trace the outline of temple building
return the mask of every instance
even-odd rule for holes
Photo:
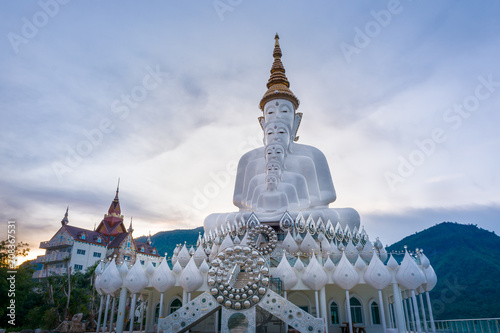
[[[258,122],[263,131],[264,145],[243,155],[238,163],[233,200],[235,211],[209,214],[204,221],[204,234],[199,237],[196,248],[177,247],[168,261],[166,256],[156,268],[153,264],[143,265],[117,257],[99,265],[96,270],[96,289],[101,296],[101,308],[97,325],[102,332],[113,328],[118,333],[134,330],[133,322],[146,332],[287,332],[334,333],[435,332],[429,293],[438,280],[428,259],[420,249],[410,253],[406,248],[404,258],[398,261],[386,251],[378,238],[372,239],[360,225],[360,216],[354,208],[334,206],[337,196],[326,157],[315,147],[297,143],[299,127],[304,116],[297,111],[301,102],[291,90],[282,60],[282,52],[277,34],[273,51],[273,62],[266,90],[259,104],[261,112]]]
[[[159,265],[162,257],[157,253],[157,249],[153,247],[149,235],[146,243],[135,241],[133,237],[132,220],[127,230],[124,225],[118,195],[119,189],[117,188],[116,195],[103,219],[94,230],[86,229],[70,225],[68,215],[68,207],[61,223],[61,227],[49,241],[40,242],[40,248],[46,250],[45,255],[37,257],[35,262],[42,267],[33,273],[33,278],[44,278],[50,276],[67,274],[68,270],[72,273],[79,271],[85,272],[88,267],[93,266],[96,262],[115,258],[120,261],[133,264],[137,261],[142,265],[147,265],[151,262],[153,266]]]

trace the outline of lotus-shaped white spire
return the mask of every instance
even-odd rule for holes
[[[373,246],[370,240],[368,240],[360,253],[361,258],[368,262],[372,259],[372,255],[374,251]]]
[[[312,255],[309,264],[306,268],[302,277],[302,280],[306,286],[313,290],[319,290],[325,286],[328,281],[328,277],[326,273],[321,266],[314,255]]]
[[[359,281],[359,276],[356,270],[349,261],[346,256],[344,252],[338,265],[336,269],[333,274],[333,278],[335,283],[345,290],[349,290],[353,288]]]
[[[298,279],[295,272],[290,265],[286,257],[285,253],[284,252],[282,258],[273,275],[274,276],[280,278],[283,284],[283,288],[286,290],[289,290],[295,286],[298,281]]]
[[[179,278],[179,283],[183,289],[188,292],[192,292],[196,290],[201,286],[203,282],[203,278],[193,258],[192,257],[182,272]]]
[[[148,276],[151,276],[155,271],[155,267],[151,261],[150,261],[147,266],[145,271]]]
[[[209,269],[209,267],[205,259],[204,258],[202,262],[199,266],[199,271],[204,274],[205,273],[207,273]]]
[[[185,267],[189,261],[191,257],[187,248],[186,245],[183,245],[183,246],[177,255],[177,260],[183,268],[184,267]]]
[[[122,286],[122,280],[114,259],[106,268],[102,274],[101,279],[101,289],[107,294],[112,294]]]
[[[182,267],[179,262],[176,262],[173,267],[172,271],[176,274],[180,274],[181,270],[182,272]]]
[[[132,293],[134,294],[139,292],[147,286],[149,282],[146,274],[139,260],[136,260],[135,264],[130,270],[125,278],[123,282],[124,286]]]
[[[299,272],[303,270],[304,269],[304,265],[300,258],[301,257],[298,257],[294,265],[294,269]]]
[[[389,259],[387,263],[387,267],[393,270],[395,270],[399,268],[399,264],[398,263],[392,255],[393,254],[391,254]]]
[[[332,272],[335,267],[335,266],[331,259],[329,258],[331,257],[327,257],[327,259],[325,263],[323,265],[324,269],[329,272],[330,272],[331,270]]]
[[[300,250],[304,253],[310,255],[317,253],[319,253],[320,248],[316,241],[312,237],[311,233],[307,232],[303,240],[300,245]]]
[[[158,292],[162,293],[166,291],[175,285],[175,277],[170,269],[169,264],[164,257],[161,263],[156,270],[151,278],[151,284]]]
[[[400,267],[396,275],[396,279],[399,284],[410,290],[416,289],[425,282],[425,277],[422,271],[418,266],[414,259],[412,259],[408,253],[405,248],[405,255]]]
[[[424,287],[425,291],[430,291],[436,286],[437,282],[437,276],[431,264],[430,266],[430,263],[428,267],[424,269],[424,273],[426,280],[426,284],[425,282]]]
[[[377,255],[375,251],[373,251],[371,260],[364,274],[364,281],[372,286],[378,290],[382,290],[390,284],[391,280],[391,274],[386,266],[382,262]]]
[[[120,267],[119,270],[119,272],[122,278],[126,278],[125,277],[128,273],[129,271],[128,264],[127,262],[123,262]]]
[[[333,239],[330,243],[331,252],[330,257],[334,263],[338,263],[342,256],[342,254],[337,247],[333,241]]]
[[[326,258],[332,251],[331,247],[327,238],[325,237],[324,236],[320,243],[321,245],[321,249],[323,258]]]
[[[298,252],[299,248],[293,237],[290,232],[291,231],[287,231],[287,233],[282,243],[281,247],[289,253],[292,254],[294,254]]]
[[[353,245],[352,241],[353,240],[349,241],[345,249],[344,248],[344,253],[348,260],[353,264],[355,263],[359,255],[359,253],[355,246]]]
[[[199,246],[196,250],[193,256],[194,258],[194,260],[197,266],[199,267],[203,261],[203,260],[208,259],[207,255],[206,255],[204,250],[202,246]]]

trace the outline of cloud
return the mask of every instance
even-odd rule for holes
[[[500,143],[497,127],[500,88],[455,128],[443,119],[446,112],[475,92],[479,75],[500,81],[497,60],[500,54],[498,3],[469,4],[450,1],[435,3],[400,1],[402,9],[347,62],[339,44],[355,42],[357,28],[364,30],[376,13],[387,10],[388,2],[325,3],[246,1],[225,13],[222,21],[210,2],[194,7],[182,2],[153,4],[109,2],[97,11],[94,3],[69,2],[15,53],[6,37],[0,50],[0,188],[0,219],[17,218],[31,244],[48,239],[57,230],[66,206],[70,204],[70,224],[90,228],[101,220],[113,197],[118,176],[122,181],[120,199],[127,222],[133,215],[137,235],[182,226],[197,227],[209,213],[235,211],[232,200],[235,173],[228,171],[245,151],[260,145],[259,101],[265,91],[271,65],[274,32],[280,33],[285,68],[293,90],[300,99],[304,118],[299,131],[300,142],[320,148],[328,159],[339,198],[332,206],[358,208],[369,232],[390,239],[408,234],[417,226],[447,220],[472,221],[475,216],[489,222],[497,213],[499,181],[496,168]],[[435,128],[445,129],[447,138],[392,190],[384,175],[388,172],[397,173],[401,162],[420,149],[417,143],[430,138]],[[22,33],[23,17],[30,19],[40,8],[37,4],[7,3],[0,3],[0,34]],[[163,79],[154,89],[143,88],[145,77],[158,67]],[[218,190],[199,207],[193,204],[214,183]],[[124,98],[135,94],[134,107],[124,103]],[[57,173],[54,163],[69,167]],[[218,186],[213,177],[225,180]]]

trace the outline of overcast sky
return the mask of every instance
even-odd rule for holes
[[[391,244],[408,235],[446,220],[472,224],[500,233],[500,204],[498,168],[500,145],[499,123],[500,91],[500,4],[496,1],[279,1],[251,0],[167,1],[161,2],[40,0],[42,1],[0,1],[0,221],[16,220],[18,240],[30,243],[33,257],[43,253],[37,246],[56,232],[68,204],[70,224],[88,229],[99,223],[111,203],[120,177],[120,202],[127,226],[132,216],[136,236],[167,230],[199,227],[209,213],[235,211],[232,200],[235,175],[233,166],[244,152],[262,145],[258,103],[264,94],[271,66],[275,32],[279,33],[286,73],[304,116],[299,131],[300,143],[316,146],[327,155],[338,198],[330,207],[353,207],[361,213],[361,221],[371,238],[379,237],[384,244]],[[7,226],[0,230],[1,239],[6,239]]]

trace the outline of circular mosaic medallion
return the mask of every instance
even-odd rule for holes
[[[277,240],[277,236],[275,230],[270,226],[261,224],[249,230],[248,235],[248,242],[249,246],[256,250],[265,255],[271,254],[274,250],[276,246]]]
[[[248,247],[244,246],[234,246],[226,249],[217,254],[216,258],[212,262],[212,267],[209,273],[208,279],[208,283],[211,287],[210,292],[219,304],[229,309],[233,309],[237,310],[251,307],[259,302],[267,291],[267,287],[269,283],[269,268],[266,261],[259,252]]]

